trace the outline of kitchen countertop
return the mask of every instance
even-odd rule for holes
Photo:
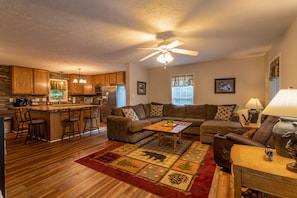
[[[18,107],[14,107],[8,108],[13,110],[14,109],[25,108],[29,108],[34,111],[57,111],[75,108],[86,108],[94,106],[98,106],[100,105],[86,104],[58,104],[56,105],[50,105],[38,106],[34,106]]]

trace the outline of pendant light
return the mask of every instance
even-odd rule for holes
[[[72,83],[73,82],[75,84],[79,83],[80,84],[85,84],[88,82],[86,80],[81,77],[80,72],[81,68],[78,68],[79,71],[78,78],[73,79]]]

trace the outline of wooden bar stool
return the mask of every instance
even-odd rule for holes
[[[98,120],[100,113],[100,111],[99,106],[91,106],[93,107],[89,107],[85,112],[84,121],[84,128],[83,133],[89,131],[90,131],[90,137],[93,130],[97,130],[99,132]]]
[[[76,135],[74,134],[79,134],[80,138],[81,137],[80,128],[79,121],[80,123],[81,112],[81,108],[68,108],[70,109],[66,110],[66,114],[62,114],[62,117],[64,125],[64,131],[62,137],[62,141],[64,138],[64,136],[68,134],[70,140],[71,136],[73,137]],[[76,128],[75,130],[75,126],[76,124]]]
[[[29,126],[27,122],[29,120],[26,120],[24,112],[22,109],[16,109],[14,115],[15,113],[15,119],[17,123],[17,128],[16,135],[15,139],[17,139],[19,135],[20,137],[20,142],[22,142],[23,133],[27,134],[29,129]]]
[[[43,119],[39,119],[33,118],[32,119],[30,109],[27,109],[25,110],[24,111],[25,114],[24,114],[27,121],[27,123],[29,126],[29,128],[25,142],[26,145],[28,139],[29,141],[29,138],[31,142],[30,143],[31,145],[34,141],[34,139],[40,139],[44,138],[47,139],[46,127],[45,125],[46,121]],[[41,136],[41,124],[43,127],[43,136]]]

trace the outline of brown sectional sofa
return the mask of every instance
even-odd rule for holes
[[[225,121],[221,120],[214,120],[219,105],[211,105],[207,104],[199,105],[189,105],[179,106],[171,104],[150,103],[148,104],[140,104],[132,106],[127,106],[119,108],[113,108],[110,116],[107,117],[107,137],[112,140],[124,141],[125,142],[134,143],[144,138],[153,134],[155,132],[143,130],[143,127],[160,121],[170,119],[178,121],[187,121],[192,122],[192,125],[183,132],[186,133],[200,135],[200,140],[204,143],[212,143],[214,135],[218,133],[222,133],[225,134],[229,132],[235,132],[242,127],[239,121],[239,115],[233,112],[229,120]],[[139,120],[133,121],[130,117],[125,117],[122,108],[132,108],[136,114]],[[156,116],[152,116],[151,109],[153,105],[159,105],[163,106],[161,115]],[[223,105],[227,107],[232,105]]]

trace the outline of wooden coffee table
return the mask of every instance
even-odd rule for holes
[[[158,132],[158,142],[160,147],[161,142],[164,141],[168,142],[168,140],[162,138],[163,135],[173,135],[173,143],[174,149],[176,148],[176,144],[181,142],[181,137],[182,131],[183,131],[193,123],[189,122],[174,121],[173,126],[168,126],[166,120],[162,120],[164,121],[161,121],[145,127],[142,129],[154,131]],[[172,141],[171,142],[172,144]]]

